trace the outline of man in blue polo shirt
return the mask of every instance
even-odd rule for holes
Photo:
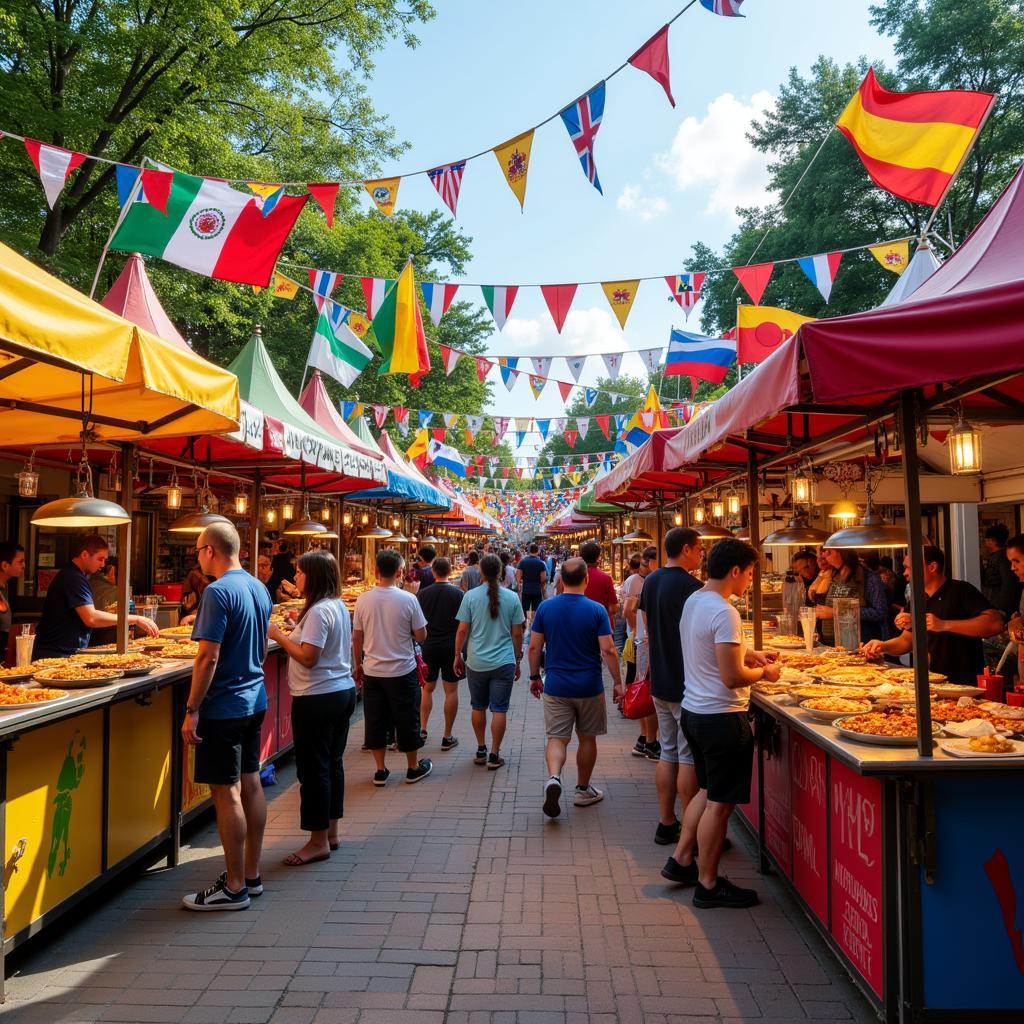
[[[604,794],[590,783],[597,756],[596,736],[607,733],[607,712],[602,671],[602,658],[607,665],[613,680],[616,700],[622,696],[622,684],[618,656],[613,643],[608,613],[603,606],[585,596],[588,575],[587,564],[576,556],[565,561],[562,567],[562,594],[541,603],[534,617],[529,650],[530,688],[534,697],[543,697],[547,742],[545,754],[549,778],[545,786],[544,814],[553,818],[560,814],[561,774],[574,726],[578,740],[577,763],[578,779],[573,801],[576,806],[586,806],[599,802]],[[546,678],[542,680],[540,669],[542,651],[545,652]]]
[[[117,626],[117,614],[96,609],[89,577],[105,567],[109,549],[108,541],[93,533],[82,537],[72,544],[72,560],[54,578],[48,587],[33,649],[33,658],[67,657],[89,645],[93,628]],[[158,635],[159,629],[155,622],[141,615],[128,614],[128,622],[150,636]]]

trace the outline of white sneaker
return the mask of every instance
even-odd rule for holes
[[[576,786],[574,797],[574,806],[586,806],[602,801],[604,793],[591,784],[585,787]]]
[[[562,787],[560,779],[556,776],[551,776],[545,786],[544,790],[545,800],[543,806],[543,813],[550,818],[554,818],[560,816],[560,799],[562,792]]]

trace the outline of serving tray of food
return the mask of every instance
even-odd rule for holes
[[[939,748],[953,757],[997,759],[1024,757],[1024,741],[1011,739],[994,734],[992,735],[967,738],[944,739],[939,741]]]
[[[0,683],[11,684],[24,681],[31,679],[34,673],[31,666],[19,666],[8,668],[0,668]]]
[[[20,710],[53,704],[70,696],[66,691],[54,688],[9,685],[5,683],[0,683],[0,712]]]
[[[831,722],[838,718],[846,716],[866,713],[872,711],[872,703],[866,699],[853,699],[845,697],[817,697],[804,700],[799,705],[800,709],[813,718],[823,721]]]
[[[40,682],[50,683],[69,688],[92,688],[107,685],[117,681],[123,677],[123,672],[106,668],[91,668],[73,664],[74,663],[45,669],[35,673],[35,679]]]
[[[852,741],[874,745],[889,746],[915,746],[917,741],[917,720],[915,715],[899,712],[871,712],[836,719],[833,724],[841,736]],[[933,722],[932,727],[933,734],[939,733],[940,727]]]

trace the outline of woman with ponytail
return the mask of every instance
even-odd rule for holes
[[[483,584],[467,592],[457,615],[459,625],[456,637],[454,669],[458,676],[466,669],[471,697],[472,723],[478,746],[474,762],[495,771],[506,763],[500,754],[513,683],[520,677],[524,614],[517,594],[501,585],[503,567],[499,556],[488,554],[479,563]],[[491,747],[489,752],[486,742],[486,711],[491,711]],[[468,650],[464,663],[462,652]]]

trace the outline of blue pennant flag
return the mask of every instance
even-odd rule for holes
[[[428,428],[432,419],[433,413],[429,411],[420,409],[418,412],[419,427],[423,429]]]
[[[538,419],[536,422],[537,427],[543,438],[546,442],[551,421],[550,419]]]
[[[587,407],[592,407],[598,396],[599,392],[597,389],[591,388],[585,388],[584,393]]]
[[[352,416],[356,408],[360,403],[356,401],[345,401],[344,399],[341,403],[341,409],[343,418],[347,423]]]
[[[617,431],[622,432],[626,427],[629,418],[628,414],[615,414],[615,419]]]
[[[127,202],[140,174],[140,168],[116,164],[116,183],[119,206],[123,207]],[[141,188],[135,200],[139,201],[143,196]]]

